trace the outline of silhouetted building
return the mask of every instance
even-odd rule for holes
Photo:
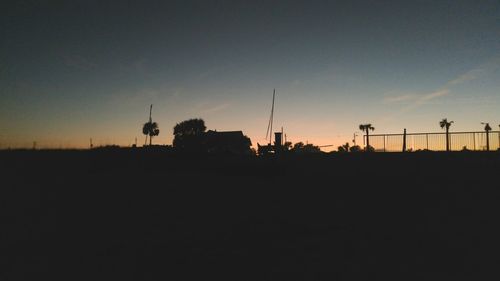
[[[243,154],[251,154],[251,140],[242,133],[242,131],[225,131],[221,132],[209,130],[205,133],[204,138],[204,144],[208,153],[220,153]]]
[[[282,138],[283,134],[282,132],[275,132],[274,135],[275,136],[274,145],[270,144],[264,145],[257,144],[258,148],[258,154],[261,155],[280,153],[281,153],[287,150],[287,148],[283,146],[283,142]]]
[[[258,152],[259,155],[264,155],[268,154],[275,153],[274,145],[269,144],[267,145],[263,145],[257,144],[258,148],[257,152]]]
[[[274,133],[275,135],[275,144],[276,148],[281,148],[281,147],[283,143],[282,142],[282,133],[280,132],[276,132]]]

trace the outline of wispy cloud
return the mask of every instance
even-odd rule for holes
[[[97,64],[89,59],[79,55],[64,55],[63,57],[65,65],[67,66],[82,70],[88,70],[97,67]]]
[[[392,119],[402,114],[407,113],[425,104],[428,104],[433,100],[446,96],[450,94],[450,90],[448,89],[441,89],[436,91],[422,95],[416,96],[413,98],[411,103],[405,106],[398,111],[395,114],[388,116],[383,117],[378,121],[385,122],[388,120]]]
[[[218,66],[213,66],[209,68],[202,70],[196,77],[196,79],[202,80],[205,79],[215,76],[219,73],[224,70],[224,67],[220,65],[216,65]]]
[[[418,98],[418,100],[413,104],[416,105],[421,105],[426,103],[434,99],[449,95],[450,94],[450,90],[445,88],[446,89],[441,89],[424,95]]]
[[[452,86],[460,84],[477,79],[484,71],[483,69],[473,69],[463,74],[452,80],[447,83],[448,86]]]
[[[483,76],[493,72],[500,68],[500,55],[498,55],[493,57],[487,61],[476,68],[469,71],[461,75],[456,78],[451,80],[446,83],[445,87],[449,87],[457,85],[477,79]]]
[[[137,61],[133,62],[133,67],[137,72],[141,74],[145,74],[146,72],[146,68],[147,60],[145,59],[138,59]]]
[[[418,98],[418,96],[414,94],[402,94],[404,95],[394,96],[385,96],[383,99],[383,103],[387,104],[391,103],[395,103],[406,102],[412,101]]]
[[[165,87],[149,88],[144,88],[137,91],[125,92],[117,92],[109,95],[108,102],[114,105],[124,106],[141,105],[148,105],[152,103],[160,105],[169,104],[174,104],[182,95],[183,88],[170,88],[166,86]]]
[[[226,109],[231,105],[228,103],[223,103],[221,104],[209,106],[203,106],[199,111],[199,113],[207,115],[208,114],[212,114]]]
[[[500,56],[497,55],[479,66],[464,73],[451,80],[447,81],[443,86],[434,91],[419,95],[409,94],[405,94],[397,96],[387,96],[383,98],[383,102],[388,104],[392,103],[411,102],[390,116],[386,116],[379,119],[386,121],[394,118],[402,114],[416,109],[424,104],[428,104],[433,100],[448,96],[452,94],[452,88],[459,85],[478,79],[483,76],[493,72],[500,68]]]
[[[440,89],[435,91],[421,95],[417,95],[411,98],[411,102],[394,113],[393,114],[384,116],[378,119],[377,122],[384,123],[397,117],[401,115],[409,112],[416,109],[421,106],[425,104],[429,104],[433,100],[446,96],[450,94],[450,89]]]

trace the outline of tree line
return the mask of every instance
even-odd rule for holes
[[[240,131],[230,132],[220,132],[208,130],[203,119],[199,118],[192,118],[176,124],[173,129],[173,148],[180,151],[189,152],[223,152],[243,154],[256,154],[255,150],[251,148],[252,144],[250,138],[245,135]],[[322,153],[320,147],[312,144],[305,144],[301,141],[294,144],[286,141],[283,145],[274,143],[275,152],[308,153]],[[351,146],[347,142],[337,148],[337,152],[372,152],[376,150],[370,145],[370,132],[376,129],[369,123],[365,124],[360,124],[358,128],[365,133],[366,139],[366,146],[363,148],[355,144]],[[149,121],[143,124],[142,132],[146,136],[145,145],[149,136],[149,145],[152,146],[153,137],[158,136],[160,132],[158,123],[152,121],[152,104],[150,110]],[[440,127],[445,130],[446,140],[446,151],[450,151],[449,130],[454,121],[449,121],[444,117],[439,123]],[[484,129],[486,133],[487,149],[489,151],[489,132],[492,130],[488,123],[480,123],[485,125]],[[279,151],[275,149],[279,147]]]

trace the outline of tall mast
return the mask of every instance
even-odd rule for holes
[[[271,113],[269,121],[268,126],[266,133],[266,140],[269,134],[270,141],[269,139],[269,144],[273,143],[272,142],[272,130],[273,120],[274,106],[275,94],[275,90],[274,88],[273,93],[272,106]]]
[[[272,145],[272,137],[273,129],[272,131],[273,121],[274,109],[275,93],[275,89],[273,89],[273,96],[272,105],[271,116],[270,131],[269,136],[270,134],[270,142]]]

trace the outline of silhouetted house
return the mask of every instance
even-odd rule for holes
[[[206,148],[209,153],[220,153],[243,154],[251,154],[251,140],[242,133],[242,131],[227,131],[219,132],[210,130],[205,133],[204,140],[204,144]]]

